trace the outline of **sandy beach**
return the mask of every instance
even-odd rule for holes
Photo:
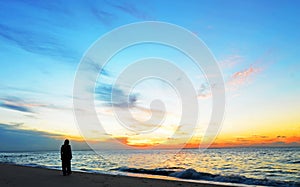
[[[128,187],[155,187],[159,186],[186,187],[195,187],[197,186],[202,187],[223,186],[227,186],[229,185],[207,182],[203,182],[197,183],[185,181],[174,181],[159,179],[143,178],[139,177],[123,176],[116,175],[98,174],[75,172],[69,176],[62,176],[61,171],[41,168],[34,168],[22,166],[10,165],[4,164],[0,164],[0,187],[9,186],[17,186],[48,187],[58,186],[71,187],[79,187],[83,186],[88,187],[92,186],[102,187],[100,186],[109,187],[119,186]]]

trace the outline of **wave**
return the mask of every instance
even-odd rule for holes
[[[5,158],[3,159],[8,158],[20,158],[29,157],[32,155],[26,154],[21,154],[17,155],[0,155],[0,158]]]
[[[29,164],[22,164],[20,165],[30,167],[43,168],[47,168],[47,167],[42,165],[31,163],[27,163]]]
[[[29,163],[25,164],[15,164],[18,165],[29,167],[39,168],[50,169],[59,170],[62,168],[59,166],[55,166],[43,165],[32,163]]]
[[[120,167],[118,168],[112,169],[112,170],[124,172],[135,173],[146,174],[155,175],[159,175],[178,178],[182,179],[201,180],[220,182],[231,183],[237,183],[251,185],[277,186],[281,186],[292,187],[300,186],[300,182],[284,181],[279,181],[267,179],[259,179],[249,178],[244,176],[234,175],[227,176],[196,171],[195,169],[169,168],[158,168],[152,169],[134,168],[124,167]]]
[[[120,168],[111,169],[113,170],[125,172],[135,173],[148,174],[155,175],[159,175],[168,176],[173,173],[177,171],[174,171],[178,169],[179,168],[164,168],[148,169],[140,169],[136,168],[122,167],[118,167]]]
[[[293,161],[289,163],[296,164],[300,164],[300,160],[298,161]]]
[[[96,170],[90,169],[82,168],[80,169],[73,169],[73,171],[77,171],[89,173],[97,173],[95,174],[99,173],[103,173],[105,172],[101,172]]]

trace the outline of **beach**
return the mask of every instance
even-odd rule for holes
[[[145,187],[162,186],[169,187],[167,186],[178,187],[197,187],[195,186],[203,187],[224,186],[228,186],[230,185],[207,182],[196,182],[181,181],[171,180],[155,179],[136,177],[116,175],[101,174],[97,174],[78,172],[74,172],[69,176],[62,176],[61,171],[42,168],[36,168],[14,165],[0,164],[0,186],[14,186],[49,187],[57,186],[72,187],[82,187],[80,186],[91,187],[95,186],[100,187],[100,186],[109,187],[119,186],[128,187]]]

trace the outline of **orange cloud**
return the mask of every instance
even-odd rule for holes
[[[221,137],[216,139],[209,147],[212,148],[218,148],[239,147],[283,147],[300,146],[300,136],[283,136],[279,135],[277,136],[255,135],[250,136],[232,137],[225,137],[227,138]],[[110,139],[101,141],[101,146],[103,149],[105,143],[109,143],[109,147],[115,147],[115,144],[120,144],[121,147],[129,149],[169,149],[188,148],[192,148],[207,147],[202,142],[201,136],[194,137],[189,141],[187,143],[180,141],[180,138],[176,138],[172,140],[166,142],[162,141],[158,138],[147,139],[135,138],[121,136],[119,137],[112,137],[120,143],[115,142]]]
[[[233,137],[223,138],[225,137],[218,138],[208,147],[212,148],[217,148],[238,147],[285,147],[296,146],[300,146],[300,136],[273,136],[257,135],[254,135],[250,136],[237,137]],[[201,143],[201,138],[199,137],[197,138],[192,138],[189,142],[185,144],[184,148],[197,148],[207,146],[202,144]]]
[[[266,146],[273,147],[292,146],[300,146],[300,136],[293,136],[289,137],[285,136],[273,136],[255,135],[251,135],[253,136],[245,137],[240,137],[229,139],[217,139],[212,145],[212,147],[255,147]]]

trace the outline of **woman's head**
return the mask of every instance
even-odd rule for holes
[[[69,145],[69,140],[67,138],[64,142],[64,145]]]

